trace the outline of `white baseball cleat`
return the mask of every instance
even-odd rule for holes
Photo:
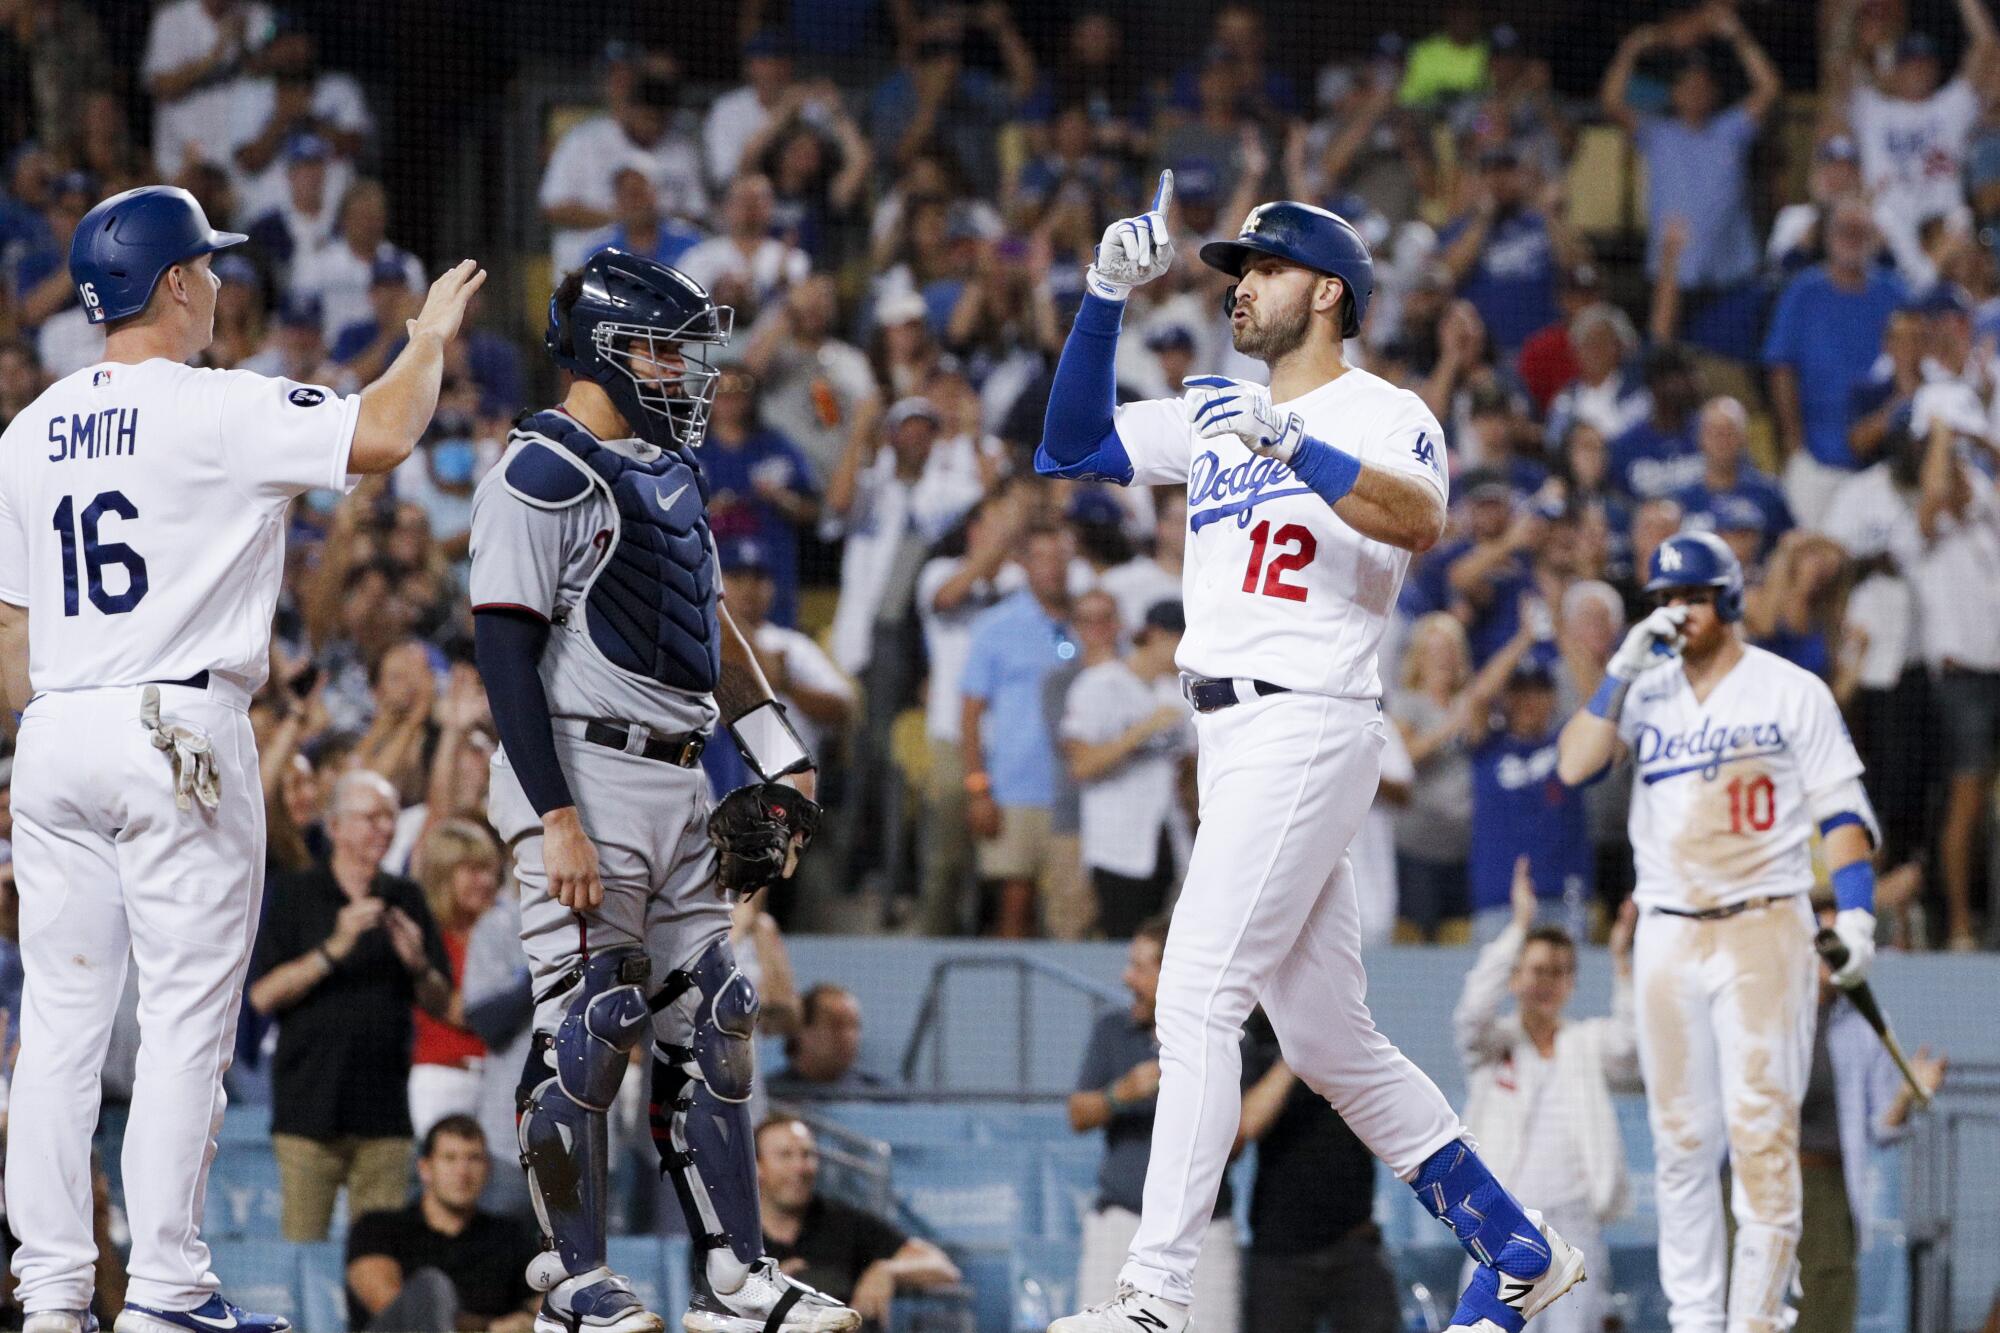
[[[768,1256],[752,1266],[742,1286],[725,1296],[705,1291],[694,1296],[682,1320],[686,1333],[765,1333],[774,1329],[786,1333],[850,1333],[861,1325],[861,1315],[818,1290],[785,1276]]]
[[[1116,1298],[1055,1321],[1049,1325],[1048,1333],[1193,1333],[1189,1307],[1140,1291],[1129,1285],[1121,1284]]]
[[[1551,1259],[1543,1273],[1533,1280],[1516,1278],[1490,1269],[1481,1269],[1473,1281],[1478,1285],[1489,1272],[1498,1280],[1494,1295],[1501,1303],[1518,1312],[1524,1320],[1534,1317],[1586,1278],[1584,1254],[1567,1243],[1534,1209],[1523,1209],[1525,1215],[1535,1226],[1547,1244]],[[1503,1327],[1491,1318],[1478,1318],[1469,1323],[1459,1322],[1449,1326],[1445,1333],[1504,1333]]]
[[[40,1311],[27,1314],[23,1324],[23,1333],[98,1333],[99,1323],[89,1310],[81,1311]]]

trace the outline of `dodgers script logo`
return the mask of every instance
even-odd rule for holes
[[[1310,493],[1310,488],[1297,482],[1291,468],[1273,458],[1254,456],[1233,467],[1224,469],[1216,452],[1206,451],[1193,460],[1188,481],[1188,502],[1191,509],[1208,501],[1217,501],[1214,507],[1191,513],[1189,527],[1194,532],[1225,517],[1236,516],[1239,527],[1248,528],[1253,508],[1269,500]]]
[[[1705,716],[1697,728],[1671,735],[1650,724],[1641,723],[1634,741],[1634,754],[1644,782],[1649,785],[1673,777],[1699,772],[1705,780],[1713,780],[1722,765],[1782,753],[1788,748],[1780,725],[1774,721],[1733,726],[1718,724]],[[1646,766],[1661,762],[1671,766],[1648,772]]]

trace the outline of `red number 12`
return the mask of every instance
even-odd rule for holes
[[[1307,600],[1308,589],[1301,584],[1285,582],[1283,576],[1298,570],[1313,561],[1317,548],[1316,538],[1309,529],[1299,524],[1287,524],[1272,534],[1269,519],[1259,523],[1251,532],[1251,555],[1242,587],[1243,592],[1301,602]],[[1292,548],[1277,555],[1265,569],[1264,563],[1267,547],[1273,540],[1278,546]],[[1261,590],[1258,585],[1260,572],[1264,574]]]

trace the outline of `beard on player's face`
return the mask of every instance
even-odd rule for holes
[[[1246,319],[1232,328],[1233,345],[1238,352],[1271,364],[1288,355],[1302,345],[1310,328],[1311,312],[1311,286],[1307,285],[1299,292],[1288,297],[1275,290],[1275,284],[1266,284],[1263,293],[1248,305]]]

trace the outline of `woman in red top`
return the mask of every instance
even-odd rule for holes
[[[441,933],[450,962],[453,991],[450,1022],[440,1021],[417,1009],[409,1090],[410,1112],[414,1133],[420,1140],[429,1127],[449,1114],[477,1114],[481,1074],[487,1051],[480,1039],[455,1021],[462,1017],[461,983],[468,941],[473,925],[495,901],[500,882],[500,852],[491,833],[480,822],[450,817],[428,830],[413,856],[413,868]]]

